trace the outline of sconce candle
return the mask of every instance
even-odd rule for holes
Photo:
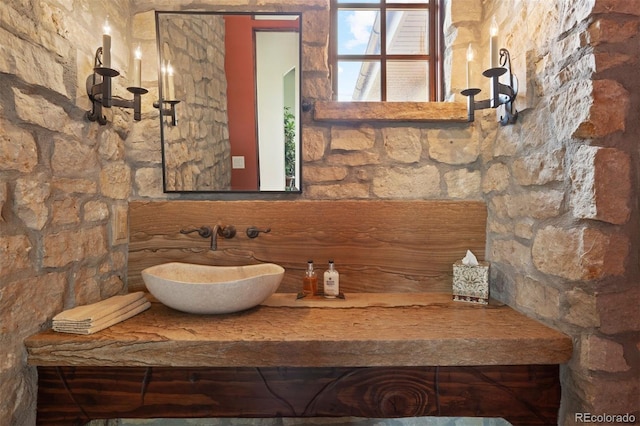
[[[499,65],[499,50],[497,46],[497,42],[498,26],[494,15],[490,27],[490,68],[497,68]]]
[[[165,63],[163,60],[161,67],[161,74],[162,80],[160,84],[161,89],[163,98],[167,99],[166,98],[167,94],[167,80],[166,82],[167,76],[167,72],[166,74],[167,68]]]
[[[471,43],[470,43],[467,50],[466,57],[466,87],[469,88],[471,87],[471,64],[473,60],[474,56],[472,47]]]
[[[142,54],[139,44],[135,51],[134,56],[134,61],[133,74],[134,78],[133,83],[133,87],[141,87],[141,58]]]
[[[176,126],[178,121],[177,116],[176,105],[181,102],[175,99],[174,72],[170,62],[162,61],[160,70],[161,72],[161,82],[159,82],[162,97],[158,102],[154,102],[153,106],[160,109],[162,116],[165,116],[169,118],[169,125]]]
[[[168,66],[167,67],[167,96],[168,100],[174,100],[175,98],[174,74],[173,68],[169,62]]]
[[[108,17],[103,25],[102,48],[102,64],[104,68],[111,68],[111,38],[110,31],[111,33],[111,28],[109,24]]]

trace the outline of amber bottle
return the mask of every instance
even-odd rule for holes
[[[307,266],[307,270],[305,271],[305,275],[303,279],[303,292],[305,296],[309,295],[312,296],[317,294],[317,277],[312,260],[309,260]]]

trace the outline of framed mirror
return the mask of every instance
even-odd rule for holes
[[[159,86],[160,100],[157,104],[160,110],[164,192],[300,192],[300,133],[301,15],[289,13],[164,12],[156,11],[156,24],[159,66]]]

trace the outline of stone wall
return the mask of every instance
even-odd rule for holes
[[[336,198],[431,199],[481,199],[481,140],[476,128],[467,124],[427,123],[378,124],[364,123],[345,124],[316,122],[305,116],[302,138],[303,172],[303,197],[314,199]],[[303,97],[313,100],[331,100],[331,87],[327,62],[327,46],[329,23],[329,12],[325,9],[308,13],[303,20]],[[447,81],[458,81],[458,75],[464,75],[464,68],[455,68],[459,71],[447,75]],[[452,60],[454,46],[447,46],[447,60]]]
[[[225,47],[225,24],[222,16],[208,15],[172,15],[165,16],[160,26],[162,56],[174,68],[177,91],[175,99],[190,101],[177,104],[178,125],[172,127],[170,118],[165,118],[163,126],[166,169],[166,189],[171,191],[194,190],[192,189],[215,191],[231,189],[231,146],[229,138],[227,107],[227,86],[224,67]]]
[[[126,268],[127,242],[112,239],[113,220],[118,211],[126,212],[131,189],[131,170],[125,161],[124,143],[132,118],[132,113],[115,108],[106,112],[110,123],[107,127],[88,122],[84,114],[90,106],[86,94],[85,81],[92,71],[95,51],[101,44],[101,29],[107,13],[112,27],[112,65],[122,71],[130,67],[128,29],[130,25],[129,1],[37,1],[8,0],[0,3],[0,425],[35,425],[36,387],[36,369],[27,367],[23,338],[46,328],[53,315],[75,305],[94,302],[122,291]],[[125,73],[114,81],[114,94],[129,97],[123,88],[129,85]]]
[[[519,102],[520,114],[517,125],[495,129],[495,116],[488,114],[476,126],[483,127],[482,188],[489,210],[487,255],[492,262],[493,294],[519,310],[565,332],[575,339],[575,356],[563,369],[563,401],[559,424],[576,424],[575,413],[611,414],[632,412],[639,418],[638,404],[640,368],[638,353],[640,278],[638,270],[638,150],[637,145],[640,83],[634,76],[638,68],[640,3],[611,0],[558,0],[545,2],[546,7],[541,8],[539,2],[487,1],[481,30],[487,35],[491,16],[495,15],[500,24],[502,45],[510,50],[522,68],[516,68],[522,85],[526,82],[526,99]]]

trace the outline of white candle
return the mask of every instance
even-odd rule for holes
[[[161,68],[162,81],[161,82],[161,88],[164,101],[168,99],[167,94],[167,67],[165,62],[163,60]]]
[[[134,75],[133,83],[133,87],[141,87],[141,60],[142,54],[139,44],[135,51],[134,56],[133,77]]]
[[[167,67],[167,80],[168,84],[167,93],[168,100],[175,100],[174,74],[174,70],[169,61],[169,63]]]
[[[111,28],[109,24],[108,17],[103,25],[102,48],[102,66],[105,68],[111,68],[111,38],[110,31],[111,33]]]
[[[469,43],[466,55],[466,86],[467,88],[471,88],[471,64],[473,60],[474,56],[474,55],[471,43]]]
[[[494,15],[491,23],[490,30],[490,67],[493,68],[499,67],[499,51],[497,46],[497,42],[498,26]]]

